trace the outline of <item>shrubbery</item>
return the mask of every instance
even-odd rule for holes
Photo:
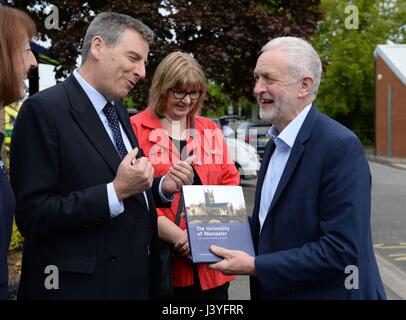
[[[23,237],[18,230],[16,225],[14,221],[13,226],[12,236],[9,248],[10,251],[14,251],[21,250],[22,248],[23,243],[24,239]]]

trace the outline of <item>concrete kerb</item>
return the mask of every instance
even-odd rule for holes
[[[375,254],[380,272],[381,277],[384,284],[389,289],[402,300],[406,300],[406,273],[396,266],[389,262],[384,258],[376,253]]]
[[[367,159],[370,161],[382,164],[396,168],[406,170],[406,159],[402,158],[389,158],[375,155],[367,152]]]

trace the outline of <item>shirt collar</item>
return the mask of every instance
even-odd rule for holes
[[[299,132],[307,115],[311,108],[312,104],[310,103],[283,129],[280,134],[275,125],[274,125],[269,129],[268,133],[273,140],[276,146],[278,146],[281,144],[285,145],[291,148],[293,147],[294,143]]]
[[[77,70],[76,68],[73,72],[73,74],[89,98],[92,103],[98,114],[101,113],[107,102],[106,98],[100,93],[81,76]],[[112,104],[114,104],[113,101]]]

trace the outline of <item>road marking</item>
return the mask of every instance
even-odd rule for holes
[[[406,255],[405,257],[396,258],[393,260],[398,261],[406,261]]]
[[[381,249],[406,249],[406,243],[399,243],[399,245],[392,246],[394,245],[387,246],[383,243],[378,243],[374,245],[374,248]]]
[[[392,258],[393,258],[394,261],[406,261],[406,253],[399,253],[395,254],[389,254],[388,256]]]

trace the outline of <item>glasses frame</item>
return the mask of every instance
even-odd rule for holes
[[[173,95],[174,98],[178,100],[183,100],[188,94],[191,101],[196,101],[202,96],[203,92],[199,91],[179,91],[176,89],[171,88],[170,91],[172,91]],[[191,94],[193,93],[198,93],[198,94],[197,98],[193,98]],[[176,95],[178,94],[182,95],[183,93],[185,94],[181,97],[177,97]]]

